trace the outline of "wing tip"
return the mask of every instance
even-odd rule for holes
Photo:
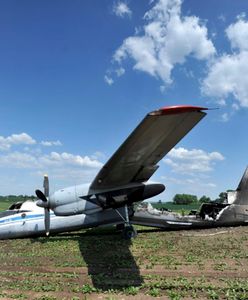
[[[177,114],[190,112],[199,111],[208,110],[208,108],[198,106],[186,105],[178,105],[174,106],[169,106],[163,107],[155,111],[153,111],[148,115],[164,115]]]

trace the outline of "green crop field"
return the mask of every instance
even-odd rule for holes
[[[248,300],[248,227],[224,228],[203,230],[163,231],[151,228],[137,226],[139,236],[131,241],[123,240],[120,233],[116,232],[114,227],[84,230],[74,233],[66,233],[55,236],[28,239],[6,240],[0,240],[0,259],[1,263],[0,276],[0,299],[63,299],[67,300],[86,299],[169,299],[174,300],[205,299]],[[0,209],[6,209],[12,202],[3,200],[0,204]]]
[[[0,259],[1,263],[0,278],[0,299],[109,299],[149,299],[158,297],[158,299],[225,299],[229,300],[248,299],[248,227],[224,228],[198,231],[194,230],[170,232],[141,227],[137,227],[139,234],[137,238],[131,241],[123,240],[114,228],[97,229],[57,235],[46,238],[8,240],[0,241]]]

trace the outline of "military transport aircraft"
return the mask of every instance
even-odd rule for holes
[[[83,185],[75,186],[59,190],[52,194],[49,194],[48,176],[44,180],[44,192],[36,189],[36,195],[40,199],[36,202],[15,203],[9,210],[0,213],[0,239],[30,236],[69,231],[108,224],[124,224],[123,233],[125,238],[131,238],[137,234],[129,218],[133,213],[132,207],[133,203],[150,198],[163,192],[165,188],[164,184],[147,182],[158,168],[157,164],[206,114],[207,108],[192,106],[173,106],[162,108],[149,113],[102,168],[89,187],[88,193],[84,194]]]

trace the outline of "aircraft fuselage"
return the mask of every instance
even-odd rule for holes
[[[130,205],[134,202],[141,201],[154,196],[162,192],[166,188],[161,184],[138,184],[121,187],[121,188],[105,192],[103,191],[91,196],[89,200],[85,200],[90,196],[83,196],[85,187],[81,185],[65,188],[51,194],[48,200],[50,209],[50,234],[77,230],[105,225],[118,224],[124,223],[122,216],[125,215],[124,205]],[[44,215],[44,208],[47,204],[39,200],[36,202],[28,201],[23,203],[19,208],[0,212],[0,239],[17,238],[36,236],[41,236],[45,234]],[[101,198],[103,198],[105,204],[101,207]],[[129,215],[132,215],[132,209],[129,209]],[[111,206],[113,207],[106,207],[106,204]]]

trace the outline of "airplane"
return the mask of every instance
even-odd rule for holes
[[[228,191],[226,194],[226,199],[225,203],[209,202],[211,203],[203,203],[198,211],[193,211],[187,215],[182,215],[178,213],[167,211],[161,211],[157,209],[154,209],[150,203],[148,203],[138,206],[132,218],[132,224],[155,227],[172,230],[188,229],[192,228],[195,229],[217,227],[233,226],[248,225],[248,167],[247,167],[236,190],[237,191]]]
[[[35,190],[38,200],[34,202],[29,201],[12,205],[8,210],[0,213],[0,239],[15,238],[46,235],[105,225],[116,224],[123,224],[123,237],[129,239],[138,235],[129,218],[133,215],[133,203],[154,197],[165,190],[165,186],[160,183],[149,183],[149,179],[159,167],[157,163],[205,116],[207,108],[187,105],[163,107],[148,114],[101,169],[91,184],[86,194],[84,190],[84,184],[61,189],[50,195],[48,177],[44,176],[44,193],[40,190]]]

